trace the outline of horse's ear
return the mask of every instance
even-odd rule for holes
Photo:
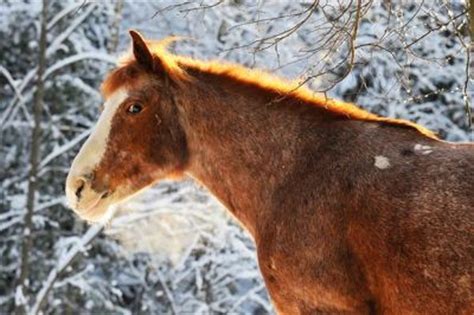
[[[129,33],[132,39],[133,51],[134,56],[137,62],[144,67],[150,70],[154,70],[154,60],[153,56],[148,47],[144,39],[140,33],[134,30],[130,30]]]

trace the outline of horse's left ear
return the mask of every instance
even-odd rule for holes
[[[134,30],[130,30],[129,33],[132,38],[133,52],[135,58],[138,63],[147,69],[152,70],[155,68],[153,55],[150,51],[144,39],[141,34]]]

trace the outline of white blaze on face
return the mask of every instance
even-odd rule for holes
[[[89,174],[99,165],[105,153],[113,118],[119,107],[128,96],[128,92],[124,89],[120,89],[112,94],[106,101],[104,105],[104,109],[90,135],[75,158],[71,166],[68,176],[66,187],[66,195],[69,205],[73,208],[78,207],[77,202],[77,198],[71,182],[79,177]],[[91,199],[86,196],[94,193],[94,192],[84,191],[84,203],[87,203],[88,199]]]

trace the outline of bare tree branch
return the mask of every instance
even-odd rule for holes
[[[41,289],[36,297],[35,302],[31,310],[31,314],[34,315],[38,314],[41,310],[45,303],[48,295],[54,284],[60,276],[73,261],[73,260],[85,250],[86,246],[92,242],[100,233],[103,229],[106,223],[103,223],[91,226],[88,230],[77,243],[77,244],[61,257],[59,259],[57,264],[50,272],[48,276]]]
[[[467,14],[467,10],[465,10],[447,21],[447,22],[439,24],[438,26],[434,28],[429,30],[419,37],[411,42],[410,44],[405,45],[404,49],[408,49],[432,33],[439,30],[453,22],[455,20],[466,15]]]

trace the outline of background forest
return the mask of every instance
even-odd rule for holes
[[[138,197],[120,206],[116,215],[107,225],[89,225],[77,219],[65,205],[64,184],[70,163],[97,119],[101,99],[99,85],[120,54],[129,48],[128,28],[138,29],[148,38],[159,39],[172,35],[184,36],[170,48],[177,53],[204,59],[222,59],[264,69],[291,78],[296,78],[316,91],[357,104],[370,111],[388,116],[413,120],[439,133],[442,138],[454,141],[471,141],[469,109],[473,99],[473,55],[470,51],[468,15],[466,1],[384,1],[380,0],[260,1],[233,0],[191,1],[4,1],[0,1],[0,313],[91,314],[267,314],[273,312],[257,266],[253,243],[244,231],[204,189],[191,181],[161,183]]]

